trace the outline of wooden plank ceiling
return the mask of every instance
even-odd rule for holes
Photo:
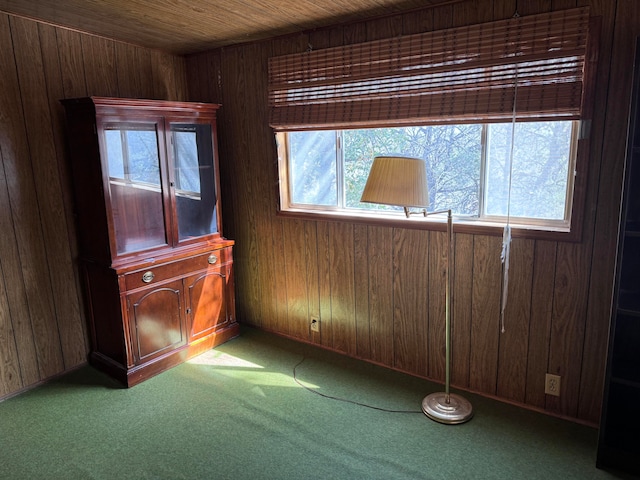
[[[342,23],[390,15],[428,6],[456,3],[464,0],[196,0],[0,0],[0,11],[112,39],[182,55],[200,52],[228,45],[249,42]]]

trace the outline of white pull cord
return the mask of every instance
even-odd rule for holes
[[[501,260],[503,264],[503,281],[502,292],[501,315],[501,333],[505,333],[504,314],[507,301],[508,281],[509,259],[510,254],[511,232],[511,228],[509,224],[507,224],[504,229],[503,236],[503,243],[502,247]]]
[[[515,80],[514,95],[512,115],[512,122],[511,141],[509,159],[509,178],[507,204],[507,221],[503,233],[503,241],[501,255],[501,260],[503,265],[502,274],[502,294],[500,320],[501,320],[501,333],[505,333],[505,316],[504,314],[507,302],[509,277],[509,265],[511,238],[510,213],[512,181],[513,163],[515,139],[516,117],[516,109],[518,82],[518,74],[516,65]]]

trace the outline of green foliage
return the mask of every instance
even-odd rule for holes
[[[361,204],[359,200],[374,157],[380,155],[402,155],[425,160],[427,168],[427,178],[430,194],[430,210],[438,210],[452,207],[457,213],[473,214],[478,210],[478,185],[481,155],[480,148],[481,125],[440,125],[438,126],[425,126],[353,130],[343,131],[344,146],[346,206],[353,208],[364,208],[387,209],[391,207]]]

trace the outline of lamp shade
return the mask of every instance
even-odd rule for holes
[[[421,159],[407,157],[387,156],[376,156],[374,160],[360,202],[374,203],[406,207],[425,208],[429,205],[425,162]]]

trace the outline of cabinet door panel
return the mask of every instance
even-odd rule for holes
[[[223,327],[228,322],[226,295],[226,276],[221,269],[216,268],[198,275],[191,276],[187,280],[187,286],[190,324],[189,337],[190,341],[206,335],[219,328]]]
[[[164,210],[159,143],[159,119],[155,122],[139,122],[135,123],[109,122],[102,123],[103,133],[104,167],[109,180],[109,194],[115,234],[117,255],[167,245],[167,239]]]
[[[143,362],[186,343],[184,324],[182,289],[182,281],[175,281],[130,295],[129,300],[134,341],[134,354],[136,361]]]
[[[199,237],[219,233],[218,219],[214,139],[211,123],[170,123],[173,165],[173,175],[172,182],[175,188],[176,211],[178,223],[178,241],[181,242]]]

